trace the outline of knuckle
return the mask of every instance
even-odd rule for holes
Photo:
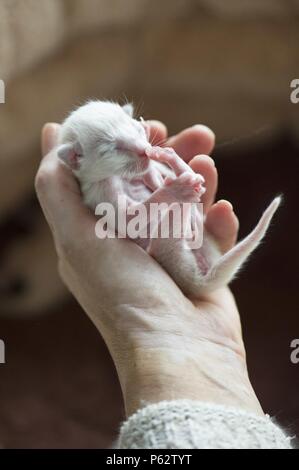
[[[63,183],[65,178],[63,173],[58,165],[54,162],[49,162],[45,161],[47,162],[42,162],[40,167],[37,172],[35,179],[35,187],[37,192],[42,192],[50,188],[52,188],[55,193]]]

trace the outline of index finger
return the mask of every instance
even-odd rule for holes
[[[178,155],[188,163],[194,156],[201,154],[209,155],[212,151],[214,147],[215,141],[215,136],[211,129],[203,125],[196,125],[191,127],[184,130],[175,136],[171,137],[167,140],[166,145],[174,148]]]

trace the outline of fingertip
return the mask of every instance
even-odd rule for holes
[[[205,154],[210,154],[215,146],[215,142],[216,138],[215,134],[209,127],[202,124],[196,124],[191,128],[196,131],[200,137],[202,146],[202,153]]]
[[[216,202],[216,204],[217,206],[222,208],[222,210],[231,211],[233,211],[233,205],[229,201],[222,199]]]
[[[210,154],[213,149],[215,141],[215,136],[213,132],[207,127],[201,124],[197,124],[184,130],[177,135],[169,138],[167,145],[174,148],[181,158],[188,162],[196,155],[205,154]]]
[[[239,221],[235,213],[234,213],[232,204],[226,200],[218,200],[210,209],[207,215],[206,222],[206,227],[208,231],[212,234],[217,241],[222,252],[225,252],[233,247],[236,241],[239,227]]]
[[[41,134],[41,138],[42,156],[44,156],[48,154],[58,143],[58,139],[60,127],[60,125],[56,123],[47,123],[43,126]]]
[[[231,202],[227,200],[223,199],[217,201],[214,205],[215,213],[219,217],[221,221],[225,221],[227,228],[228,233],[230,228],[232,232],[238,232],[239,228],[239,220],[236,214],[235,214],[233,206]]]
[[[215,134],[211,129],[211,128],[203,124],[195,124],[191,127],[196,130],[207,135],[209,135],[209,137],[215,141]]]
[[[204,154],[199,154],[192,158],[192,159],[189,163],[189,164],[193,169],[193,166],[197,166],[198,164],[207,163],[209,166],[214,167],[215,167],[215,163],[213,159],[213,158],[208,155]]]

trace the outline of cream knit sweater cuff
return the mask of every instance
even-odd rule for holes
[[[150,404],[139,410],[122,425],[119,440],[119,449],[126,449],[235,449],[239,448],[244,449],[291,449],[291,438],[286,436],[284,432],[273,421],[268,415],[260,416],[235,408],[209,403],[186,400],[178,400],[176,401],[165,401],[155,404]]]

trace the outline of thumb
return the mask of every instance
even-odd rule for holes
[[[56,123],[48,123],[46,124],[45,124],[42,130],[41,142],[42,150],[42,155],[44,156],[48,154],[58,143],[58,139],[60,127],[60,125]]]

